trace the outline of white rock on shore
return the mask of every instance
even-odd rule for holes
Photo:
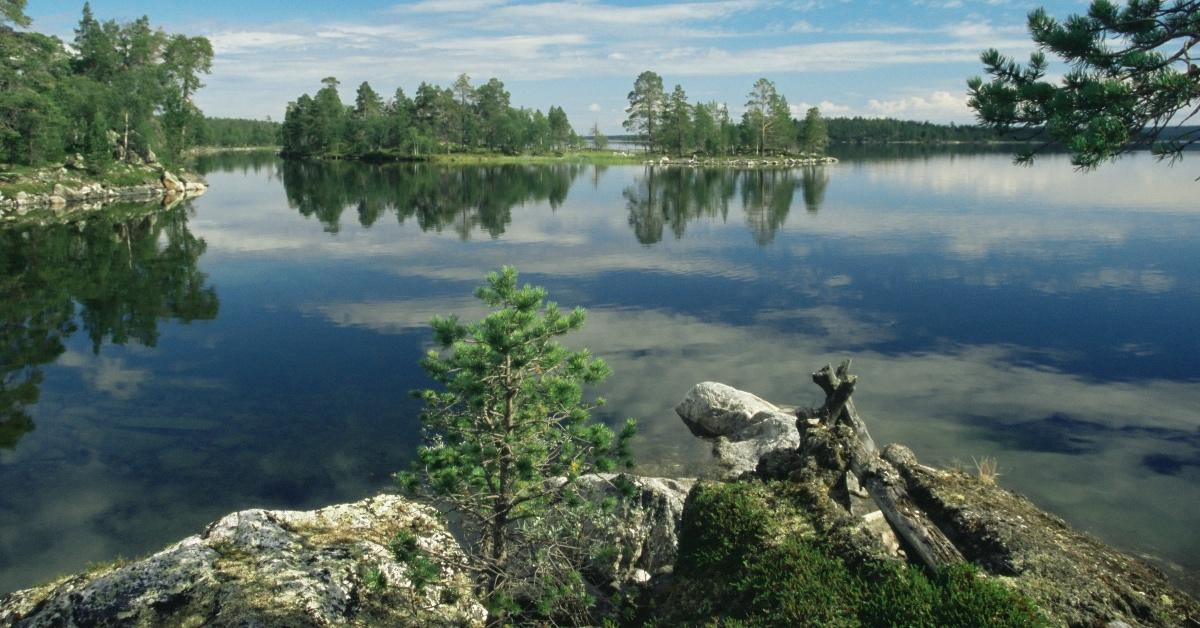
[[[801,442],[795,416],[752,394],[717,382],[703,382],[694,386],[676,407],[676,412],[693,433],[713,442],[713,453],[722,469],[722,476],[733,479],[754,470],[763,456],[774,451],[797,448]]]

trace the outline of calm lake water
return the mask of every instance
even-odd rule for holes
[[[606,359],[616,373],[597,393],[610,399],[605,420],[641,419],[638,453],[643,474],[703,474],[708,450],[675,417],[672,407],[697,381],[719,380],[779,402],[816,404],[820,394],[807,375],[827,362],[853,357],[861,379],[856,401],[877,442],[904,441],[927,463],[965,465],[986,456],[999,459],[1001,483],[1115,545],[1156,558],[1181,581],[1200,571],[1200,190],[1193,157],[1171,169],[1141,154],[1089,174],[1075,173],[1062,156],[1047,156],[1031,169],[1013,167],[1007,154],[848,154],[839,166],[785,172],[570,166],[471,168],[284,163],[268,156],[226,155],[204,160],[211,191],[169,212],[129,206],[62,226],[0,229],[0,593],[98,562],[149,553],[230,511],[252,507],[305,508],[361,498],[388,486],[390,473],[405,466],[417,442],[416,405],[406,391],[430,384],[415,363],[429,343],[428,318],[441,312],[480,313],[469,293],[489,270],[511,263],[563,305],[588,307],[588,326],[572,340]]]

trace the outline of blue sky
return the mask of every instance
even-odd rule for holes
[[[796,110],[818,104],[826,116],[861,115],[961,123],[973,120],[965,104],[965,78],[980,73],[979,52],[991,46],[1024,59],[1033,50],[1025,29],[1025,15],[1038,5],[1061,17],[1087,9],[1080,1],[1027,3],[1002,0],[912,0],[908,2],[848,2],[837,0],[722,0],[639,3],[609,0],[431,0],[403,3],[374,0],[364,2],[221,0],[186,2],[93,0],[96,16],[128,21],[144,14],[164,30],[209,36],[215,48],[213,72],[196,101],[209,115],[280,119],[288,101],[319,88],[320,78],[332,75],[341,80],[343,99],[351,102],[356,85],[365,80],[386,96],[400,86],[411,95],[421,80],[447,85],[465,71],[478,84],[494,76],[506,83],[515,105],[544,109],[554,104],[562,105],[580,132],[597,122],[606,133],[619,133],[627,94],[636,75],[647,68],[662,74],[668,90],[680,83],[693,101],[724,101],[738,116],[751,86],[760,75],[772,79]],[[27,10],[37,30],[70,39],[82,5],[81,1],[32,0]]]

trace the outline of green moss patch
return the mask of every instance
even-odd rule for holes
[[[804,625],[864,626],[1036,626],[1048,624],[1036,606],[997,581],[984,578],[970,565],[953,566],[932,573],[897,561],[867,560],[855,564],[846,560],[819,535],[812,534],[803,506],[773,484],[749,483],[701,484],[688,497],[681,526],[679,556],[673,579],[648,612],[652,624],[667,625],[789,626]]]

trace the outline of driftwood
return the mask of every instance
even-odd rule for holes
[[[846,360],[835,370],[830,364],[813,374],[813,380],[826,394],[825,404],[817,411],[817,418],[829,428],[844,425],[850,428],[855,436],[842,443],[849,462],[848,472],[853,473],[877,506],[893,529],[906,545],[923,563],[931,568],[964,561],[963,556],[944,534],[914,502],[908,494],[905,480],[892,464],[880,457],[864,423],[858,415],[851,398],[858,378],[849,373],[850,361]]]

